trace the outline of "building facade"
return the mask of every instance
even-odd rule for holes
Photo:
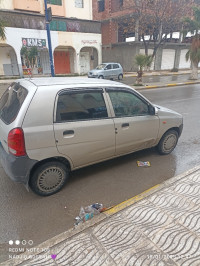
[[[110,61],[117,61],[122,65],[125,71],[137,71],[138,67],[135,63],[135,56],[140,53],[145,54],[143,43],[139,38],[137,31],[137,23],[134,30],[127,32],[122,29],[122,21],[135,15],[134,4],[133,6],[134,0],[93,0],[93,19],[102,22],[102,58],[103,62]],[[184,41],[180,33],[176,32],[158,49],[153,63],[151,68],[157,70],[170,70],[174,68],[183,69],[190,68],[190,62],[186,62],[185,56],[189,48],[190,44]],[[153,53],[153,44],[149,48],[149,54]],[[197,3],[198,0],[192,2]]]
[[[90,69],[96,67],[97,63],[101,63],[102,54],[101,47],[101,23],[96,21],[92,21],[92,0],[48,0],[48,5],[52,10],[52,21],[50,22],[51,36],[55,73],[59,75],[72,74],[84,74]],[[6,40],[0,40],[0,75],[12,76],[19,75],[21,76],[30,73],[30,66],[25,58],[21,53],[22,46],[28,49],[32,47],[37,47],[38,55],[33,70],[35,74],[50,74],[50,68],[47,37],[44,10],[44,0],[2,0],[0,4],[0,17],[6,24]]]

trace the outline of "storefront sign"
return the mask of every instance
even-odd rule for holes
[[[39,48],[46,48],[46,40],[44,39],[28,38],[22,38],[22,43],[23,47],[33,47],[35,46]]]
[[[97,41],[95,40],[82,40],[82,43],[85,44],[97,44]]]

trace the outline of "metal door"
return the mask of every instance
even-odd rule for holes
[[[88,52],[81,52],[80,55],[80,64],[81,74],[83,74],[87,73],[90,69],[90,57]]]
[[[49,74],[51,73],[50,64],[49,54],[47,50],[41,50],[40,53],[40,61],[43,73],[44,74]]]

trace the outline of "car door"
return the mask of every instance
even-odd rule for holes
[[[71,161],[74,167],[75,168],[94,163],[114,156],[115,150],[115,132],[113,120],[109,115],[109,111],[107,108],[104,97],[104,93],[102,89],[94,88],[92,89],[83,89],[65,90],[60,92],[57,97],[56,109],[54,126],[55,136],[58,151]]]
[[[104,69],[104,77],[110,79],[108,78],[112,78],[113,73],[112,64],[108,64]]]
[[[119,74],[121,74],[120,71],[121,73],[120,68],[118,64],[113,64],[113,78],[118,78]]]
[[[150,110],[152,109],[152,105],[146,101],[143,97],[131,90],[127,89],[107,88],[106,90],[109,96],[110,102],[112,106],[116,135],[116,155],[123,154],[151,147],[155,144],[157,139],[159,128],[159,119],[157,115],[152,115]]]

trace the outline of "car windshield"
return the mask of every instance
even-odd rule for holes
[[[106,65],[107,64],[101,64],[97,66],[96,69],[99,70],[104,69]]]

